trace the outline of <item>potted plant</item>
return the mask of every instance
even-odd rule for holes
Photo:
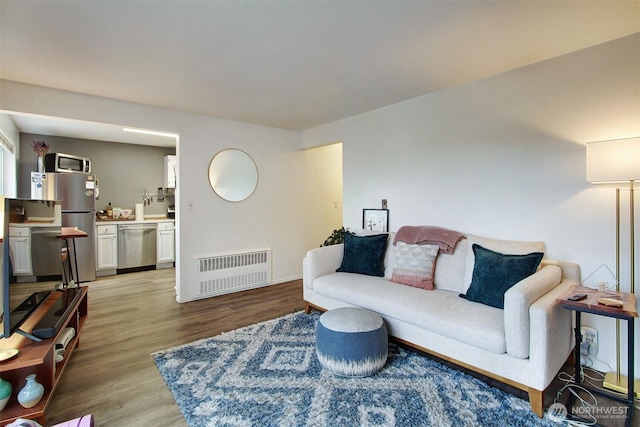
[[[34,139],[31,144],[33,150],[37,156],[37,171],[44,174],[44,157],[49,150],[49,146],[44,140],[40,140]]]
[[[346,233],[355,234],[344,227],[342,227],[339,229],[333,230],[332,234],[325,240],[321,247],[344,243],[344,237]]]

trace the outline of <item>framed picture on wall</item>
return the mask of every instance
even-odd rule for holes
[[[363,223],[362,228],[366,230],[371,231],[388,232],[389,216],[389,209],[363,209]]]

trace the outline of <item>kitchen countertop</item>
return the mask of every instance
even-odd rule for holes
[[[53,222],[31,221],[27,221],[29,220],[22,222],[13,222],[9,223],[10,227],[21,227],[25,228],[46,227],[61,227],[61,224],[58,222]]]
[[[106,220],[96,219],[96,225],[104,225],[125,224],[129,224],[150,223],[169,222],[173,222],[176,220],[165,217],[156,217],[152,218],[146,218],[142,220],[134,219],[110,219]]]
[[[150,223],[171,222],[175,222],[175,219],[171,219],[166,217],[155,217],[141,220],[131,219],[116,219],[104,220],[96,219],[96,225],[106,225],[129,224]],[[27,221],[20,223],[10,223],[10,227],[21,227],[25,228],[42,227],[61,227],[60,223],[55,223],[35,221]]]

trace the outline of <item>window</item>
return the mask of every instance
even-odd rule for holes
[[[12,192],[7,189],[7,185],[16,185],[15,178],[11,179],[11,175],[15,173],[15,147],[0,129],[0,196],[14,196],[14,194],[6,194]]]

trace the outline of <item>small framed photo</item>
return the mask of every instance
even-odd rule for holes
[[[363,224],[362,228],[366,230],[371,231],[388,232],[389,216],[389,209],[363,209]]]

